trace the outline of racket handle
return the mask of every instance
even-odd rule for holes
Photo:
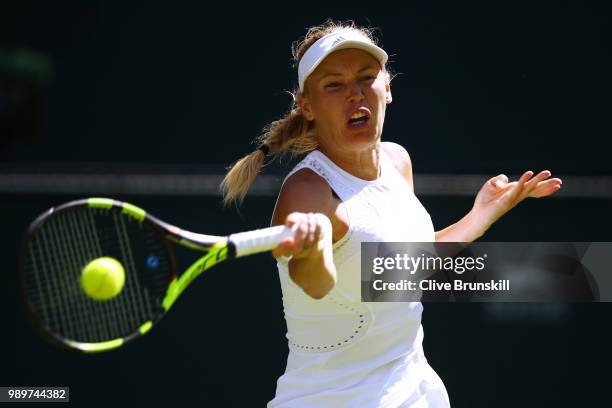
[[[294,235],[294,230],[284,225],[283,225],[273,227],[234,234],[230,235],[229,240],[235,245],[236,251],[236,257],[239,257],[267,251],[274,249],[277,245],[285,239]]]

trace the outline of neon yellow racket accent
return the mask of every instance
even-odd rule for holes
[[[139,331],[141,335],[143,335],[149,331],[153,325],[153,322],[151,321],[147,321],[139,327],[138,331]]]
[[[107,351],[120,347],[123,343],[124,339],[121,338],[117,339],[99,343],[83,343],[71,341],[66,342],[72,347],[80,350],[87,353],[93,353]]]
[[[129,215],[135,219],[141,222],[143,221],[146,215],[146,211],[134,205],[127,203],[123,203],[123,209],[122,213]]]
[[[210,247],[209,253],[199,259],[192,265],[177,279],[175,278],[170,284],[166,293],[166,295],[162,302],[162,306],[167,312],[176,300],[188,285],[198,276],[206,270],[218,263],[227,259],[228,255],[228,247],[226,243],[220,243]]]
[[[114,201],[113,199],[103,198],[97,198],[93,197],[95,198],[88,198],[88,203],[89,207],[95,208],[110,209],[114,205]]]

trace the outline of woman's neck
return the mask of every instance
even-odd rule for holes
[[[370,181],[380,178],[380,157],[381,145],[379,141],[377,144],[359,152],[351,152],[326,149],[323,145],[317,148],[338,166],[347,172],[358,178]]]

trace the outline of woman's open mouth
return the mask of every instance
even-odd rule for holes
[[[352,113],[348,121],[348,127],[352,129],[358,129],[367,126],[370,120],[370,114],[364,110],[359,110]]]

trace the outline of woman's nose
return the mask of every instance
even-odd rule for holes
[[[357,101],[363,100],[364,96],[363,91],[359,84],[355,82],[352,82],[348,87],[349,97],[349,101],[353,103]]]

